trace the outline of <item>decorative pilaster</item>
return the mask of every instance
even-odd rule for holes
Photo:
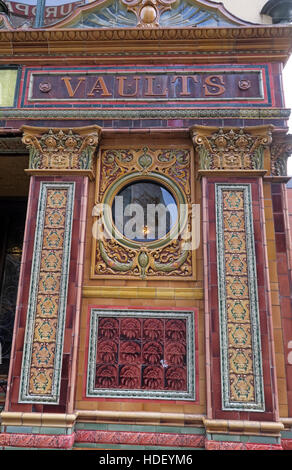
[[[63,345],[67,300],[67,295],[72,229],[75,182],[67,183],[41,182],[33,254],[31,280],[27,313],[26,333],[25,337],[21,376],[21,383],[19,403],[35,402],[40,403],[59,403]]]
[[[253,410],[264,411],[264,396],[260,331],[259,311],[253,226],[251,188],[250,184],[225,184],[215,183],[217,261],[219,309],[221,364],[222,409],[227,410]]]
[[[195,126],[190,130],[196,153],[197,171],[202,180],[203,218],[205,281],[206,348],[209,358],[209,365],[206,370],[209,386],[208,407],[207,414],[210,419],[244,419],[253,420],[253,412],[260,412],[264,420],[271,421],[277,420],[278,412],[276,400],[275,371],[273,349],[273,333],[270,323],[271,310],[269,300],[270,293],[265,236],[265,218],[261,205],[261,182],[265,174],[270,172],[270,148],[272,141],[273,126],[260,126],[241,128],[219,128],[203,126]]]
[[[94,153],[99,142],[100,128],[96,126],[82,128],[64,129],[37,128],[24,126],[23,142],[28,146],[30,153],[29,167],[27,173],[31,175],[31,180],[23,255],[18,296],[13,347],[13,355],[22,359],[11,363],[6,411],[14,411],[18,409],[18,404],[23,403],[26,411],[33,411],[32,405],[38,404],[38,412],[51,412],[51,405],[58,405],[58,412],[65,413],[73,409],[73,402],[77,353],[77,344],[81,298],[84,244],[88,190],[88,178],[93,178],[94,170]]]

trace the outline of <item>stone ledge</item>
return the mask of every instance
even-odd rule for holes
[[[204,298],[203,289],[199,288],[165,288],[159,287],[155,288],[149,287],[124,287],[116,286],[118,287],[104,286],[83,286],[83,297],[90,298],[129,298],[142,299],[140,298],[183,300],[201,300]]]
[[[186,425],[199,426],[203,425],[204,416],[198,414],[176,413],[151,412],[127,411],[97,410],[90,411],[86,410],[77,410],[77,420],[84,422],[84,420],[91,422],[114,422],[121,424],[132,424],[130,423],[139,424],[151,424],[151,423],[177,426],[178,425],[182,426]]]
[[[273,422],[238,420],[212,420],[204,418],[203,420],[207,433],[213,434],[232,433],[240,433],[252,435],[267,435],[272,436],[279,437],[282,430],[284,430],[284,424],[281,422]]]
[[[65,169],[24,169],[25,173],[31,176],[44,176],[44,175],[49,177],[52,176],[82,176],[89,177],[90,180],[93,181],[95,177],[94,172],[91,170],[66,169]]]
[[[264,177],[264,176],[267,172],[267,170],[243,170],[245,169],[239,170],[219,170],[216,169],[212,170],[199,170],[197,174],[201,177],[210,177],[208,178],[215,177],[250,177],[248,178],[256,177],[256,178],[260,177]]]
[[[74,426],[76,420],[77,414],[47,413],[36,413],[8,412],[3,411],[0,415],[1,419],[1,426],[31,426],[64,427],[70,427]]]

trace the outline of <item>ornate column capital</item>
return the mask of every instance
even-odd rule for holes
[[[99,143],[101,131],[100,126],[94,126],[70,128],[43,128],[27,126],[23,126],[21,130],[23,131],[23,136],[22,140],[29,150],[29,167],[26,173],[35,175],[46,174],[78,174],[86,175],[93,179],[94,176],[93,168],[94,166],[94,161],[93,157]]]
[[[287,176],[287,161],[290,156],[292,152],[292,134],[275,133],[273,136],[273,141],[271,147],[271,176]]]
[[[272,143],[272,132],[273,126],[253,126],[246,128],[240,128],[199,126],[195,126],[190,129],[190,133],[194,146],[199,158],[198,163],[199,172],[213,171],[231,174],[239,172],[265,172],[264,155],[264,150]]]

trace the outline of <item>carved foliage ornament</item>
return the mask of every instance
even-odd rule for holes
[[[23,126],[24,133],[22,141],[28,147],[30,155],[29,168],[33,170],[92,170],[93,164],[93,156],[99,141],[100,130],[97,126],[93,126],[86,128],[81,128],[45,129]]]
[[[213,129],[210,133],[202,132],[201,128],[198,126],[192,129],[192,136],[194,145],[198,152],[199,156],[199,170],[260,170],[264,169],[264,149],[272,143],[271,130],[267,129],[267,131],[260,134],[252,134],[241,128],[230,129],[226,128]]]
[[[99,175],[99,188],[96,207],[103,207],[102,211],[93,212],[95,219],[93,233],[95,242],[94,257],[92,265],[92,277],[108,276],[115,277],[145,278],[166,276],[183,277],[191,279],[194,271],[192,250],[189,249],[192,233],[192,214],[190,181],[191,181],[190,149],[174,149],[170,148],[158,149],[144,147],[140,149],[106,149],[101,151]],[[129,183],[140,181],[145,178],[150,182],[154,181],[167,187],[176,199],[179,210],[178,222],[165,237],[151,242],[136,242],[119,235],[113,223],[111,209],[114,198],[118,193],[120,189]]]
[[[290,156],[292,152],[292,135],[284,135],[274,138],[271,147],[271,172],[273,176],[287,176],[287,161]]]
[[[98,332],[96,363],[95,388],[101,389],[108,388],[135,389],[186,390],[186,321],[178,319],[167,320],[156,318],[149,318],[144,320],[132,317],[119,319],[108,317],[100,317],[99,322],[100,328],[107,332],[103,325],[111,326],[119,332],[116,338],[111,340],[104,339],[102,332]],[[153,326],[160,333],[159,338],[149,338],[149,334],[153,336]],[[177,329],[180,333],[179,338],[175,339],[171,338]]]
[[[177,1],[175,0],[121,0],[123,5],[127,7],[128,11],[132,11],[137,17],[137,27],[151,28],[159,26],[159,19],[161,14],[166,11],[171,9],[172,5]]]
[[[195,346],[195,321],[194,312],[190,311],[105,310],[93,308],[91,312],[90,322],[88,368],[86,397],[93,397],[159,399],[192,400],[196,399],[195,380],[196,371]]]

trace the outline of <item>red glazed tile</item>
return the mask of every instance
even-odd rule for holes
[[[17,402],[13,402],[13,401],[10,402],[9,411],[18,412],[28,412],[26,413],[32,412],[32,405],[28,404],[18,404],[18,399]]]
[[[280,299],[281,313],[284,318],[290,318],[292,311],[292,306],[291,299],[287,297],[281,297]]]
[[[282,196],[277,194],[273,194],[272,197],[272,203],[273,211],[276,212],[282,213],[283,209],[282,202]]]
[[[273,194],[281,194],[281,184],[276,183],[272,183],[271,186],[272,195]]]
[[[275,236],[276,243],[276,247],[277,253],[286,253],[286,237],[284,233],[276,233]]]
[[[281,296],[285,296],[289,297],[291,293],[289,280],[287,276],[285,275],[279,274],[278,279],[279,277],[279,291]]]
[[[285,232],[284,217],[283,213],[275,213],[274,216],[274,220],[275,232],[280,233],[282,232],[283,233]]]
[[[287,258],[287,254],[285,253],[277,253],[277,268],[278,274],[287,274],[288,269]]]

